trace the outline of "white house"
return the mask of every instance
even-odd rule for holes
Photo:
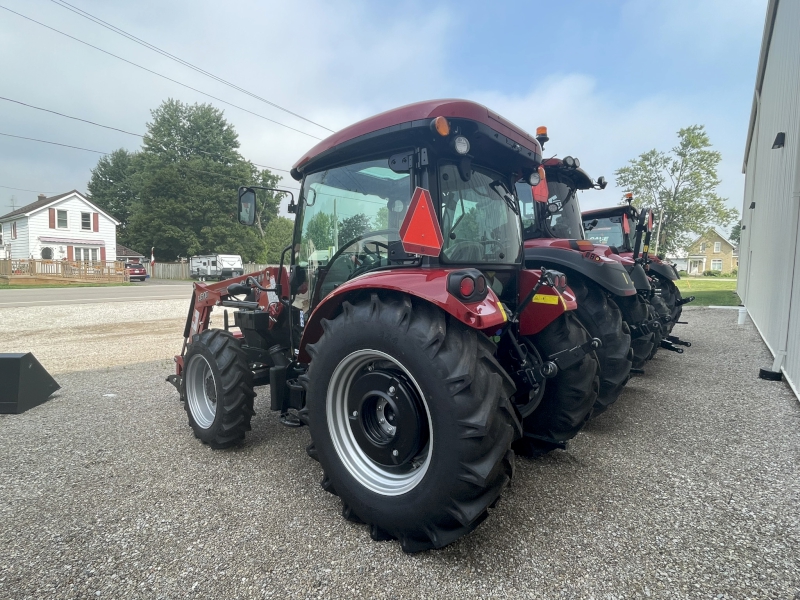
[[[37,201],[0,217],[3,242],[11,259],[44,259],[76,261],[115,261],[117,253],[116,228],[120,223],[93,204],[82,194],[75,190],[48,198],[41,193]]]

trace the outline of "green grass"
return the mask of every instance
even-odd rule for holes
[[[726,306],[739,306],[741,302],[735,290],[737,283],[736,279],[701,277],[689,277],[676,281],[677,285],[684,297],[694,295],[696,300],[686,306],[707,306],[711,305]]]
[[[94,287],[109,287],[130,286],[136,284],[123,282],[107,283],[91,283],[69,284],[54,284],[32,285],[10,285],[0,281],[0,290],[21,289],[61,288]]]

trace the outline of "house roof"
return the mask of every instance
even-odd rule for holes
[[[34,202],[8,213],[4,215],[0,216],[0,220],[4,220],[8,218],[24,215],[44,207],[51,203],[61,199],[73,193],[79,193],[75,190],[51,197],[41,197]]]
[[[144,258],[144,255],[133,250],[127,247],[117,244],[117,250],[116,255],[122,257],[139,257]]]
[[[748,129],[742,172],[745,173],[753,138],[759,102],[764,79],[771,42],[777,11],[779,0],[769,0],[766,13],[764,28],[762,36],[762,41],[756,77],[755,87]]]
[[[697,237],[694,241],[689,244],[688,249],[690,249],[699,241],[710,233],[714,233],[734,249],[734,254],[737,254],[738,246],[732,242],[722,233],[715,227],[711,227],[703,234]]]
[[[102,214],[119,226],[119,221],[92,203],[87,197],[76,190],[72,190],[55,196],[43,198],[41,196],[37,201],[15,210],[0,217],[0,221],[4,221],[13,218],[24,216],[29,216],[34,213],[44,209],[71,195],[77,195],[85,202],[96,211]]]

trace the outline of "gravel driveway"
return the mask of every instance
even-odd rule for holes
[[[51,401],[24,414],[0,417],[0,597],[275,598],[800,598],[800,405],[785,384],[757,380],[756,369],[773,362],[752,326],[736,327],[736,311],[684,310],[692,325],[675,331],[695,343],[683,356],[661,351],[643,376],[634,377],[616,405],[589,425],[569,446],[540,460],[518,460],[516,479],[488,520],[472,534],[443,550],[405,556],[396,542],[373,543],[364,527],[341,519],[339,500],[320,489],[321,468],[305,455],[308,429],[286,429],[268,409],[268,390],[260,388],[252,430],[243,448],[213,452],[192,437],[175,390],[164,382],[177,349],[187,302],[166,301],[136,308],[131,319],[100,333],[83,313],[23,310],[30,328],[11,335],[15,345],[33,349],[63,386]],[[35,323],[68,318],[75,335],[55,338]],[[117,366],[79,372],[101,355]],[[0,322],[8,324],[9,314],[0,310]],[[0,351],[14,350],[4,338]],[[144,334],[126,327],[140,323]],[[117,362],[117,351],[131,360]]]

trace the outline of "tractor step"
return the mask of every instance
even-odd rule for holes
[[[674,344],[687,347],[691,347],[691,342],[681,340],[681,339],[676,336],[668,335],[666,338],[666,340],[673,343]]]
[[[645,370],[641,368],[631,368],[630,371],[631,374],[639,375],[643,375],[645,374]]]
[[[666,340],[661,340],[661,348],[680,354],[683,354],[684,352],[683,348],[681,348]]]

